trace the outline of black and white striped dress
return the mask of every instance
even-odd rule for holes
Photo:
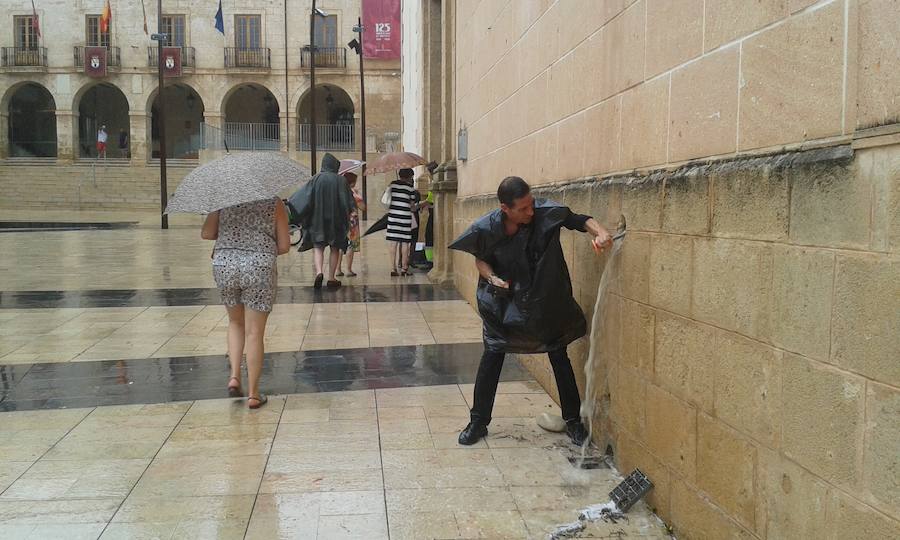
[[[387,241],[407,242],[412,239],[413,219],[413,213],[411,208],[411,204],[414,199],[415,188],[407,184],[396,181],[389,185],[389,191],[390,205],[388,215],[388,220],[386,237]]]

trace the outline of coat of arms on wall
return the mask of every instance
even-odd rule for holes
[[[180,77],[182,74],[182,68],[181,47],[164,47],[162,52],[164,77]]]
[[[107,57],[108,51],[106,47],[85,47],[84,51],[85,57],[84,63],[85,67],[85,73],[91,77],[101,78],[107,76]]]

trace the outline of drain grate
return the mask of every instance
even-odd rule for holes
[[[610,497],[620,511],[624,513],[632,506],[648,493],[653,487],[652,483],[642,471],[636,469],[609,493]]]

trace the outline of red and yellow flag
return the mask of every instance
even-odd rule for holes
[[[100,19],[100,31],[103,33],[108,33],[111,19],[111,9],[109,0],[106,0]]]

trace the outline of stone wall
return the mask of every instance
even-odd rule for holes
[[[900,536],[900,259],[900,152],[898,145],[853,150],[847,145],[827,149],[694,164],[673,170],[580,181],[536,190],[614,227],[620,215],[627,217],[628,233],[612,267],[594,255],[584,235],[563,232],[563,244],[577,300],[591,318],[602,272],[611,273],[604,320],[595,321],[602,341],[595,362],[599,404],[595,436],[602,449],[609,446],[623,472],[639,466],[656,483],[648,502],[681,538],[892,538]],[[459,199],[453,229],[456,234],[497,203],[490,195]],[[453,264],[461,290],[473,302],[475,268],[470,256],[455,252]],[[522,360],[550,392],[556,391],[545,357],[522,356]],[[588,339],[581,339],[569,348],[582,386]]]
[[[600,339],[593,382],[598,387],[594,440],[612,451],[623,472],[639,466],[657,485],[647,500],[681,538],[900,538],[900,227],[900,58],[898,54],[900,1],[814,0],[743,2],[727,0],[545,0],[530,2],[456,1],[454,122],[442,125],[443,135],[467,128],[468,160],[457,162],[458,200],[437,219],[451,237],[497,204],[493,194],[501,178],[515,173],[537,186],[536,191],[600,219],[610,228],[624,214],[629,232],[613,262],[595,257],[585,236],[564,232],[563,243],[577,300],[592,319]],[[477,274],[470,256],[454,252],[443,269],[472,301]],[[546,358],[525,355],[522,360],[552,395],[556,390]],[[582,390],[589,342],[583,338],[569,347]],[[611,283],[601,314],[592,313],[603,273]]]
[[[767,0],[752,2],[733,0],[539,0],[525,2],[457,1],[455,121],[451,130],[468,129],[468,161],[458,167],[460,196],[491,192],[502,177],[515,171],[534,183],[560,182],[591,175],[605,175],[681,164],[697,158],[771,152],[824,140],[847,141],[857,129],[888,124],[900,120],[900,55],[895,54],[899,36],[900,3],[890,0]]]

